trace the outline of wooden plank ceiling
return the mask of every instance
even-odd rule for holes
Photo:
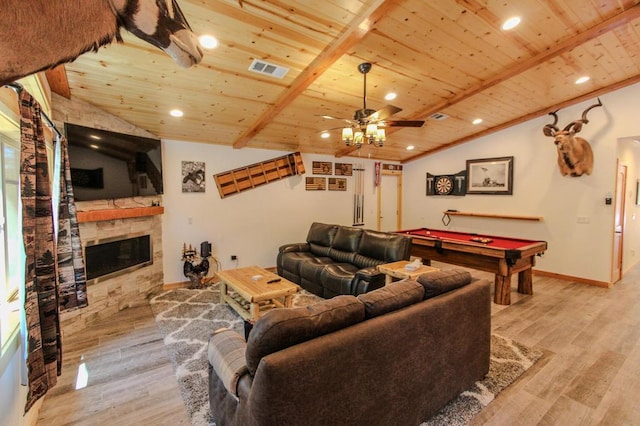
[[[124,32],[124,44],[102,47],[98,53],[87,53],[65,67],[71,97],[82,99],[164,139],[335,155],[361,155],[373,158],[406,162],[561,108],[640,81],[640,0],[303,0],[178,0],[195,33],[215,35],[221,45],[206,52],[202,64],[183,70],[157,49]],[[403,109],[390,118],[398,120],[427,120],[422,128],[388,128],[385,147],[365,146],[358,151],[346,148],[340,140],[342,120],[326,119],[322,115],[349,118],[363,105],[363,77],[356,68],[361,62],[372,62],[373,68],[367,76],[367,107],[376,110],[390,103]],[[257,74],[248,70],[253,58],[290,68],[283,79]],[[521,16],[521,24],[509,32],[499,28],[506,17]],[[175,107],[185,111],[182,119],[169,116],[167,112]],[[449,119],[436,120],[429,118],[433,113],[445,113]],[[589,82],[576,86],[576,78],[587,74]],[[399,96],[388,102],[383,96],[391,90]],[[321,139],[321,131],[330,129],[331,138]],[[580,117],[561,117],[562,124]],[[476,117],[484,120],[479,126],[471,123]]]

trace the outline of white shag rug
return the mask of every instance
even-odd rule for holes
[[[176,374],[187,411],[193,426],[209,426],[214,425],[209,409],[208,394],[208,372],[207,345],[212,332],[219,328],[227,327],[235,330],[244,335],[244,323],[240,316],[227,306],[219,304],[218,284],[202,289],[179,289],[166,291],[151,299],[150,303]],[[492,401],[498,393],[516,380],[542,356],[541,352],[500,336],[492,335],[490,369],[488,375],[448,404],[437,414],[421,425],[464,425]],[[293,306],[304,306],[321,299],[314,295],[303,290],[294,296]]]

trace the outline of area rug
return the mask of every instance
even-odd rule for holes
[[[207,346],[209,338],[214,330],[223,327],[232,328],[243,335],[243,322],[239,315],[226,305],[219,305],[219,286],[215,284],[204,289],[177,289],[164,292],[151,299],[150,303],[174,369],[185,404],[186,409],[193,426],[209,426],[214,425],[209,408],[208,397],[208,373]],[[492,401],[498,393],[517,379],[542,356],[542,352],[527,347],[507,338],[493,334],[491,342],[491,359],[489,372],[483,380],[476,382],[472,388],[464,392],[446,406],[437,414],[422,425],[464,425]],[[304,306],[321,299],[307,291],[302,291],[293,298],[293,306]]]

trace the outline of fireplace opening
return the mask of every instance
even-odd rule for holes
[[[91,284],[129,272],[153,264],[153,253],[150,235],[141,233],[97,240],[88,241],[85,246],[85,260],[87,279],[87,284]]]

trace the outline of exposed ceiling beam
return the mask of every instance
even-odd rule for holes
[[[408,120],[418,120],[425,119],[433,114],[467,99],[501,83],[521,73],[528,71],[549,60],[573,49],[591,40],[630,22],[635,19],[640,18],[640,3],[609,19],[579,34],[553,46],[543,52],[528,59],[524,60],[484,81],[437,104],[418,111],[411,116]],[[358,148],[350,147],[338,151],[334,156],[341,157],[349,154]],[[484,131],[464,138],[464,142],[485,135]],[[392,128],[387,131],[387,135],[397,132],[402,128]],[[523,116],[509,122],[518,124],[523,121]],[[530,114],[524,117],[534,117],[547,111]],[[461,143],[461,139],[445,146],[449,147]],[[407,161],[435,152],[428,151]],[[505,128],[512,124],[504,123],[499,129]],[[496,131],[494,126],[489,133]]]
[[[640,74],[633,77],[611,85],[598,90],[593,91],[555,105],[551,111],[547,108],[536,111],[502,124],[462,138],[407,159],[401,162],[404,164],[453,147],[505,129],[539,117],[552,111],[559,110],[585,101],[625,87],[640,82]],[[544,136],[540,127],[540,137]]]
[[[392,9],[397,6],[397,0],[371,0],[367,6],[363,8],[345,28],[344,32],[333,42],[329,44],[293,82],[275,101],[272,107],[267,108],[261,116],[244,132],[238,138],[233,144],[234,149],[244,147],[265,127],[331,66],[365,36],[379,19],[385,16]]]
[[[47,79],[51,91],[55,93],[68,99],[70,99],[71,95],[68,81],[64,65],[60,65],[52,69],[45,71],[45,75]]]

